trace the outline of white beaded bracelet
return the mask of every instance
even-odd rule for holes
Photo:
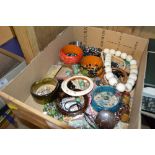
[[[133,89],[133,85],[134,86],[137,79],[138,72],[137,61],[133,59],[134,58],[130,55],[127,55],[127,54],[120,51],[116,51],[113,49],[104,49],[104,51],[102,51],[102,58],[103,56],[103,52],[105,55],[105,59],[104,63],[105,67],[105,72],[106,72],[105,76],[108,81],[110,85],[115,86],[116,86],[116,89],[121,92],[127,91],[129,92]],[[118,83],[118,80],[117,79],[112,72],[111,64],[111,60],[113,55],[117,57],[120,57],[125,60],[129,62],[130,64],[130,73],[128,78],[127,83],[123,84],[124,83]]]

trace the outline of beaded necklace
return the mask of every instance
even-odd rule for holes
[[[104,59],[103,56],[103,52],[105,55],[105,62],[104,60],[105,72],[106,72],[105,76],[108,81],[108,82],[111,86],[115,86],[118,91],[122,92],[126,91],[129,92],[133,89],[133,85],[134,86],[137,79],[138,72],[137,61],[133,59],[134,58],[130,55],[128,55],[125,53],[120,51],[116,51],[113,49],[104,49],[104,51],[102,51],[101,55],[102,59]],[[112,56],[120,57],[125,60],[129,62],[130,64],[130,71],[128,79],[126,83],[124,84],[120,82],[119,83],[117,79],[112,72],[111,64],[111,60]]]

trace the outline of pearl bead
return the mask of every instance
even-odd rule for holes
[[[121,57],[122,59],[126,59],[127,55],[126,53],[121,53]]]
[[[114,49],[110,49],[110,54],[114,55],[116,51]]]
[[[103,51],[105,54],[109,53],[109,49],[105,48],[107,49],[103,49],[105,50]]]
[[[131,55],[127,55],[126,60],[130,62],[133,58]]]
[[[116,85],[118,83],[116,78],[112,77],[109,79],[109,84],[112,86]]]
[[[137,75],[132,73],[132,74],[129,75],[129,79],[130,78],[136,81],[137,79]]]
[[[131,65],[136,64],[137,64],[137,61],[135,60],[131,60],[130,63]]]
[[[133,74],[138,74],[138,69],[131,69],[130,72],[130,74],[135,73]]]
[[[108,80],[113,77],[114,77],[113,73],[111,72],[107,72],[109,73],[105,73],[107,74],[105,75],[107,80]]]
[[[127,83],[130,83],[133,87],[135,84],[135,80],[134,80],[130,78],[127,80]]]
[[[119,83],[116,85],[116,89],[120,92],[124,92],[125,90],[125,85],[123,83]]]
[[[126,91],[130,92],[131,91],[133,87],[131,83],[126,83],[126,85],[125,83]]]
[[[104,67],[111,66],[111,61],[106,61],[104,65],[106,66]]]
[[[107,61],[111,62],[111,56],[110,58],[106,58],[105,61],[106,63]]]
[[[106,56],[105,61],[111,61],[111,57],[107,57]]]
[[[111,59],[111,55],[112,54],[108,53],[107,52],[106,57],[110,57]]]
[[[105,70],[106,74],[108,72],[112,72],[112,71],[111,67],[106,67]]]
[[[131,65],[130,64],[130,69],[138,69],[137,65],[135,64]]]
[[[110,59],[111,61],[111,55],[108,55],[108,57],[107,55],[105,59]]]
[[[121,55],[121,51],[117,51],[116,50],[115,55],[119,57]]]

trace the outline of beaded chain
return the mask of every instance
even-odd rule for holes
[[[104,51],[102,51],[101,56],[103,60],[103,52],[105,56],[104,67],[105,65],[105,72],[106,72],[105,76],[111,86],[116,86],[116,89],[121,92],[128,91],[126,92],[130,92],[133,88],[133,86],[134,86],[137,79],[138,73],[137,61],[133,59],[134,58],[130,55],[128,55],[125,53],[120,51],[116,51],[113,49],[104,49]],[[125,60],[129,62],[130,64],[130,71],[128,79],[126,83],[124,84],[120,82],[119,83],[117,79],[112,72],[111,63],[112,56],[120,57]]]

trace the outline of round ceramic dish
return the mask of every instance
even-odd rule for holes
[[[61,60],[66,64],[75,64],[79,63],[82,58],[83,54],[83,52],[81,48],[75,45],[67,45],[63,47],[60,51],[59,55]],[[74,56],[71,55],[75,54],[74,55]],[[71,54],[70,56],[68,55]]]
[[[50,78],[45,78],[45,79],[38,81],[34,82],[32,85],[30,90],[31,94],[36,101],[37,102],[41,104],[44,104],[49,102],[53,100],[54,98],[55,100],[56,95],[55,95],[58,89],[59,85],[58,81],[54,79]]]
[[[96,56],[85,56],[81,61],[81,70],[82,74],[87,74],[85,75],[92,78],[94,77],[98,77],[96,76],[100,77],[102,74],[103,76],[103,63],[101,58]]]
[[[117,112],[119,109],[121,105],[120,98],[120,96],[118,92],[114,87],[110,86],[100,86],[96,88],[92,94],[92,102],[91,104],[94,110],[96,110],[98,112],[102,110],[105,110],[113,112]]]
[[[93,89],[94,85],[93,81],[89,78],[85,76],[74,76],[72,77],[67,79],[62,82],[61,87],[63,91],[67,94],[71,96],[82,96],[87,94]],[[79,88],[74,88],[77,89],[78,89],[78,91],[73,90],[68,87],[68,85],[71,81],[75,81],[73,80],[78,80],[76,81],[81,80],[86,81],[88,84],[88,88],[84,89],[86,90],[81,90],[79,91]]]

